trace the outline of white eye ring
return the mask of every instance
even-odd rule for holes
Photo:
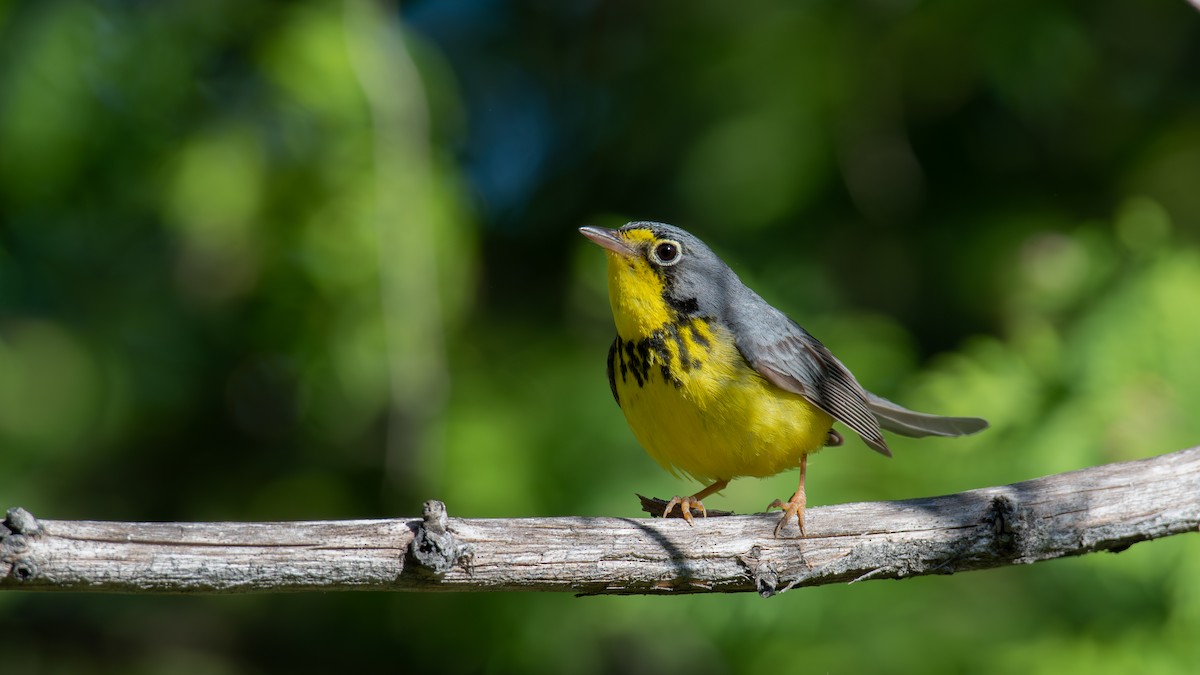
[[[650,256],[653,261],[662,266],[670,266],[678,263],[683,258],[683,248],[680,243],[672,240],[663,240],[656,243],[650,251]]]

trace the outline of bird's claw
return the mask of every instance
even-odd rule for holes
[[[784,510],[783,516],[774,529],[774,537],[779,538],[781,531],[788,521],[794,516],[798,526],[800,536],[804,537],[804,515],[806,499],[806,495],[802,491],[798,491],[789,502],[784,502],[778,499],[774,500],[766,509],[768,512],[776,508]]]
[[[663,512],[663,518],[667,518],[674,507],[680,506],[682,518],[690,525],[694,526],[693,517],[690,511],[694,508],[700,510],[702,517],[707,517],[707,512],[702,502],[694,497],[686,497],[674,496],[667,504]]]

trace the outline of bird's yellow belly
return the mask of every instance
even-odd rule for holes
[[[612,354],[613,385],[620,405],[637,439],[658,463],[673,472],[680,471],[702,482],[745,476],[766,477],[798,466],[802,455],[821,449],[834,420],[803,397],[773,386],[747,364],[726,329],[697,319],[681,325],[667,325],[644,338],[631,340],[620,338]]]

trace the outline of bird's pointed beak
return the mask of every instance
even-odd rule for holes
[[[625,243],[616,230],[611,230],[593,226],[585,226],[578,229],[582,234],[596,244],[608,250],[621,255],[628,256],[634,255],[635,251]]]

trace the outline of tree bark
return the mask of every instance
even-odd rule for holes
[[[425,517],[378,520],[251,523],[142,523],[40,520],[21,509],[10,509],[0,533],[0,590],[148,593],[219,593],[354,590],[433,591],[567,591],[582,594],[643,594],[756,591],[766,597],[795,587],[955,572],[1019,564],[1098,551],[1120,551],[1138,542],[1200,529],[1200,447],[1147,459],[1099,466],[1010,485],[938,497],[894,502],[853,503],[809,509],[805,538],[776,539],[771,536],[779,514],[699,518],[692,527],[677,519],[574,517],[503,519],[448,519],[442,502],[427,502]]]

